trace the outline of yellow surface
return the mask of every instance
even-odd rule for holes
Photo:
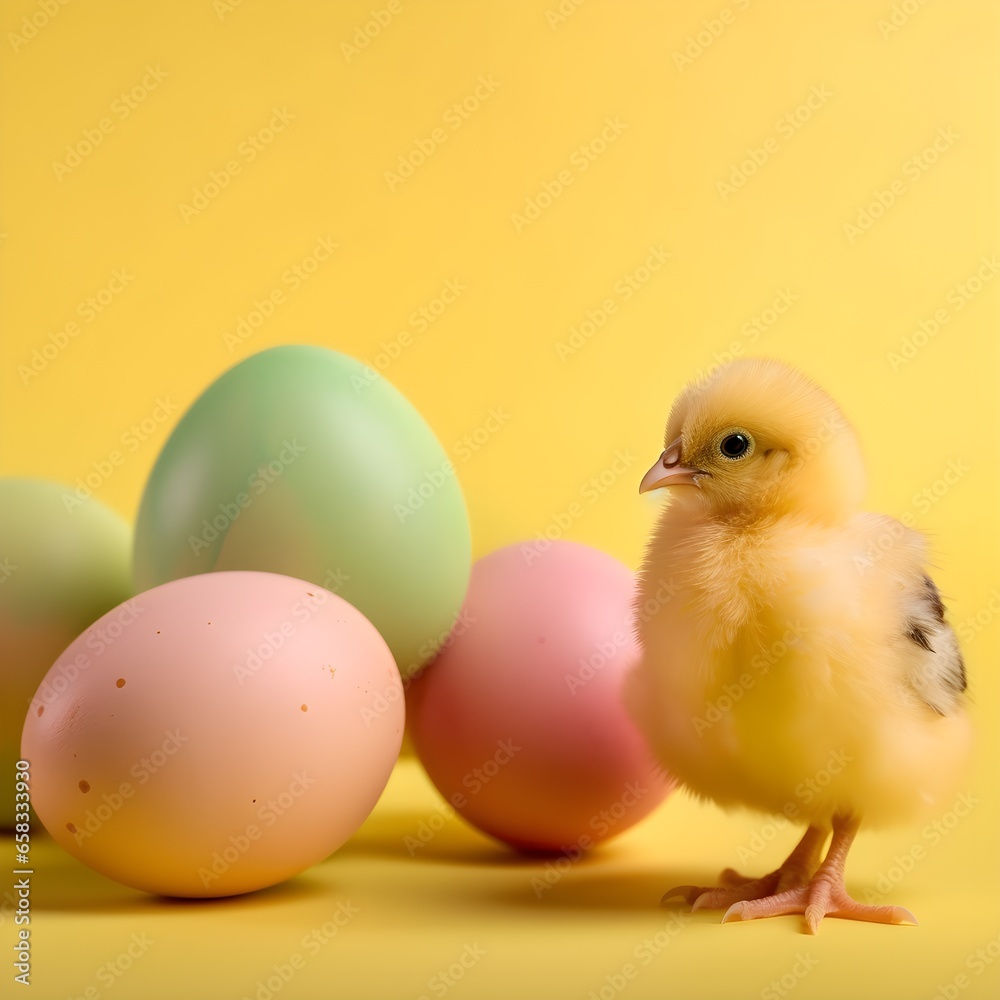
[[[992,0],[641,2],[379,0],[327,3],[188,0],[166,4],[32,0],[5,4],[0,20],[0,256],[0,471],[77,483],[131,518],[155,455],[184,408],[227,366],[268,345],[321,343],[369,360],[416,404],[451,453],[469,502],[476,555],[542,531],[591,543],[636,566],[660,498],[637,498],[637,479],[658,453],[668,404],[682,384],[728,354],[769,353],[799,364],[829,388],[861,431],[871,473],[870,505],[930,533],[939,580],[967,654],[980,747],[967,784],[975,804],[943,818],[954,826],[863,834],[849,861],[849,884],[859,896],[880,883],[921,918],[920,928],[886,928],[827,921],[816,940],[799,935],[796,918],[719,928],[716,914],[697,914],[655,958],[642,943],[680,918],[655,904],[670,883],[709,880],[726,864],[764,871],[795,839],[788,829],[747,859],[763,821],[674,797],[646,823],[571,870],[538,900],[529,882],[545,865],[514,860],[453,820],[412,859],[402,839],[435,814],[436,799],[410,760],[402,763],[370,824],[335,857],[284,887],[243,899],[201,905],[150,900],[88,872],[39,837],[34,892],[34,997],[253,997],[259,980],[300,953],[304,962],[280,997],[439,997],[447,984],[431,978],[478,944],[485,952],[447,992],[455,997],[607,995],[624,981],[626,997],[876,997],[997,996],[1000,949],[996,714],[998,705],[997,364],[997,233],[998,10]],[[301,942],[349,900],[359,911],[317,955]],[[12,922],[5,913],[2,946],[9,959]]]
[[[267,1000],[268,980],[283,973],[289,982],[273,992],[283,1000],[434,998],[445,994],[457,998],[586,998],[624,979],[626,998],[688,997],[709,1000],[778,996],[794,982],[795,999],[928,1000],[963,971],[971,980],[962,997],[996,998],[1000,969],[996,903],[970,859],[986,855],[982,824],[963,823],[933,845],[934,829],[861,839],[850,860],[848,885],[859,898],[885,878],[890,902],[907,904],[921,920],[920,927],[888,927],[827,920],[816,938],[803,934],[797,917],[722,926],[717,911],[689,914],[681,902],[659,909],[661,892],[681,882],[714,880],[723,864],[761,871],[778,864],[791,836],[787,827],[778,837],[766,820],[734,820],[678,795],[647,821],[584,860],[527,861],[476,833],[449,813],[412,758],[398,764],[386,794],[359,834],[334,857],[278,888],[216,902],[165,901],[119,886],[84,867],[47,840],[37,845],[35,985],[29,996],[169,1000],[177,997]],[[980,975],[965,963],[979,948],[995,960]],[[897,859],[924,847],[924,856],[899,877]]]

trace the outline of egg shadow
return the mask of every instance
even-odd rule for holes
[[[698,923],[721,923],[721,911],[700,910],[692,913],[690,906],[680,897],[661,903],[662,896],[668,889],[681,884],[693,884],[689,874],[666,870],[607,870],[614,859],[608,859],[603,865],[595,856],[588,865],[582,860],[561,878],[551,878],[551,870],[541,866],[534,872],[526,872],[525,882],[496,884],[478,887],[482,901],[490,905],[509,909],[534,911],[552,910],[563,914],[567,911],[662,914],[665,920],[672,914],[682,914]]]
[[[68,854],[46,859],[45,865],[35,868],[31,883],[32,909],[39,912],[126,915],[148,915],[155,912],[165,913],[176,911],[186,913],[195,908],[238,907],[245,908],[267,908],[289,904],[330,893],[334,889],[326,882],[303,874],[274,886],[236,896],[200,898],[176,897],[147,893],[121,884],[89,868]]]
[[[329,859],[352,857],[369,857],[444,864],[493,867],[523,864],[526,856],[478,831],[459,817],[448,820],[436,830],[427,825],[442,814],[435,812],[385,812],[371,815],[362,828]],[[421,838],[421,824],[425,824],[430,833]]]
[[[708,869],[692,872],[669,869],[627,870],[602,868],[595,865],[588,871],[580,862],[564,877],[549,884],[539,875],[539,883],[514,883],[507,879],[503,884],[475,885],[475,893],[480,903],[499,908],[537,913],[550,909],[562,920],[569,911],[629,914],[646,914],[659,921],[681,920],[686,924],[723,928],[724,907],[694,911],[680,895],[663,901],[662,897],[668,890],[681,885],[718,886],[718,873]],[[784,923],[791,933],[812,938],[801,914],[795,913],[748,922],[758,930],[745,933],[761,933],[760,928],[779,921]],[[854,898],[862,898],[862,887],[847,885]],[[834,921],[839,924],[852,924],[854,921]]]
[[[690,907],[680,896],[661,904],[664,891],[681,884],[717,885],[717,870],[685,871],[620,867],[633,853],[616,842],[603,844],[572,861],[564,851],[521,851],[486,836],[458,817],[449,820],[424,841],[418,839],[418,827],[438,814],[422,812],[385,812],[371,816],[359,832],[328,860],[369,857],[415,863],[463,866],[501,874],[500,879],[464,879],[448,892],[458,901],[465,899],[513,910],[600,911],[663,914],[666,920],[671,913],[690,913]],[[693,919],[700,923],[720,923],[721,911],[694,912]]]
[[[313,877],[306,872],[272,886],[239,895],[201,898],[177,897],[158,895],[153,898],[162,910],[176,910],[187,911],[200,908],[265,909],[282,907],[335,894],[338,890],[327,881]]]

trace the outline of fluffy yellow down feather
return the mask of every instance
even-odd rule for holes
[[[676,891],[698,906],[730,906],[726,920],[802,911],[812,931],[825,913],[888,922],[912,922],[912,915],[898,907],[862,907],[843,892],[843,858],[858,826],[911,821],[953,798],[969,751],[970,729],[964,706],[965,669],[936,588],[927,573],[924,539],[892,518],[861,512],[866,476],[856,436],[831,397],[799,372],[776,361],[753,359],[733,362],[681,393],[670,412],[663,453],[643,480],[641,491],[670,486],[670,498],[648,546],[635,607],[643,657],[626,682],[626,703],[662,764],[694,793],[728,807],[745,807],[793,817],[810,825],[800,851],[776,872],[755,881],[725,873],[730,889],[683,887]],[[832,828],[835,840],[821,866],[819,851]]]

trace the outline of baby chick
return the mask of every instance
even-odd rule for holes
[[[724,888],[681,886],[663,896],[681,895],[696,909],[728,907],[723,922],[801,912],[813,934],[825,914],[886,923],[916,923],[902,907],[865,905],[849,897],[844,886],[844,861],[859,826],[910,821],[953,796],[970,744],[963,661],[938,592],[926,571],[923,537],[889,517],[860,512],[866,478],[856,436],[830,396],[800,373],[778,362],[745,358],[721,367],[708,379],[685,388],[670,412],[663,453],[641,481],[640,493],[671,486],[671,498],[648,545],[635,606],[643,656],[626,681],[626,702],[662,764],[694,793],[727,808],[743,806],[808,823],[803,839],[779,869],[754,880],[724,871]],[[648,613],[665,581],[672,596],[654,615]]]

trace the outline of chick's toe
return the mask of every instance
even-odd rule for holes
[[[848,851],[858,829],[858,820],[847,817],[835,817],[833,825],[833,838],[827,855],[813,876],[806,883],[769,895],[735,900],[723,916],[723,923],[790,914],[804,914],[807,932],[816,934],[823,917],[830,916],[879,923],[901,925],[915,925],[918,921],[908,909],[899,906],[862,904],[848,895],[844,882],[844,868]]]
[[[794,850],[779,868],[759,878],[745,877],[731,869],[725,869],[720,878],[725,887],[680,886],[668,891],[662,898],[661,903],[679,896],[692,906],[692,910],[730,908],[743,901],[771,898],[789,889],[807,885],[819,865],[823,846],[828,832],[817,826],[810,826]]]

